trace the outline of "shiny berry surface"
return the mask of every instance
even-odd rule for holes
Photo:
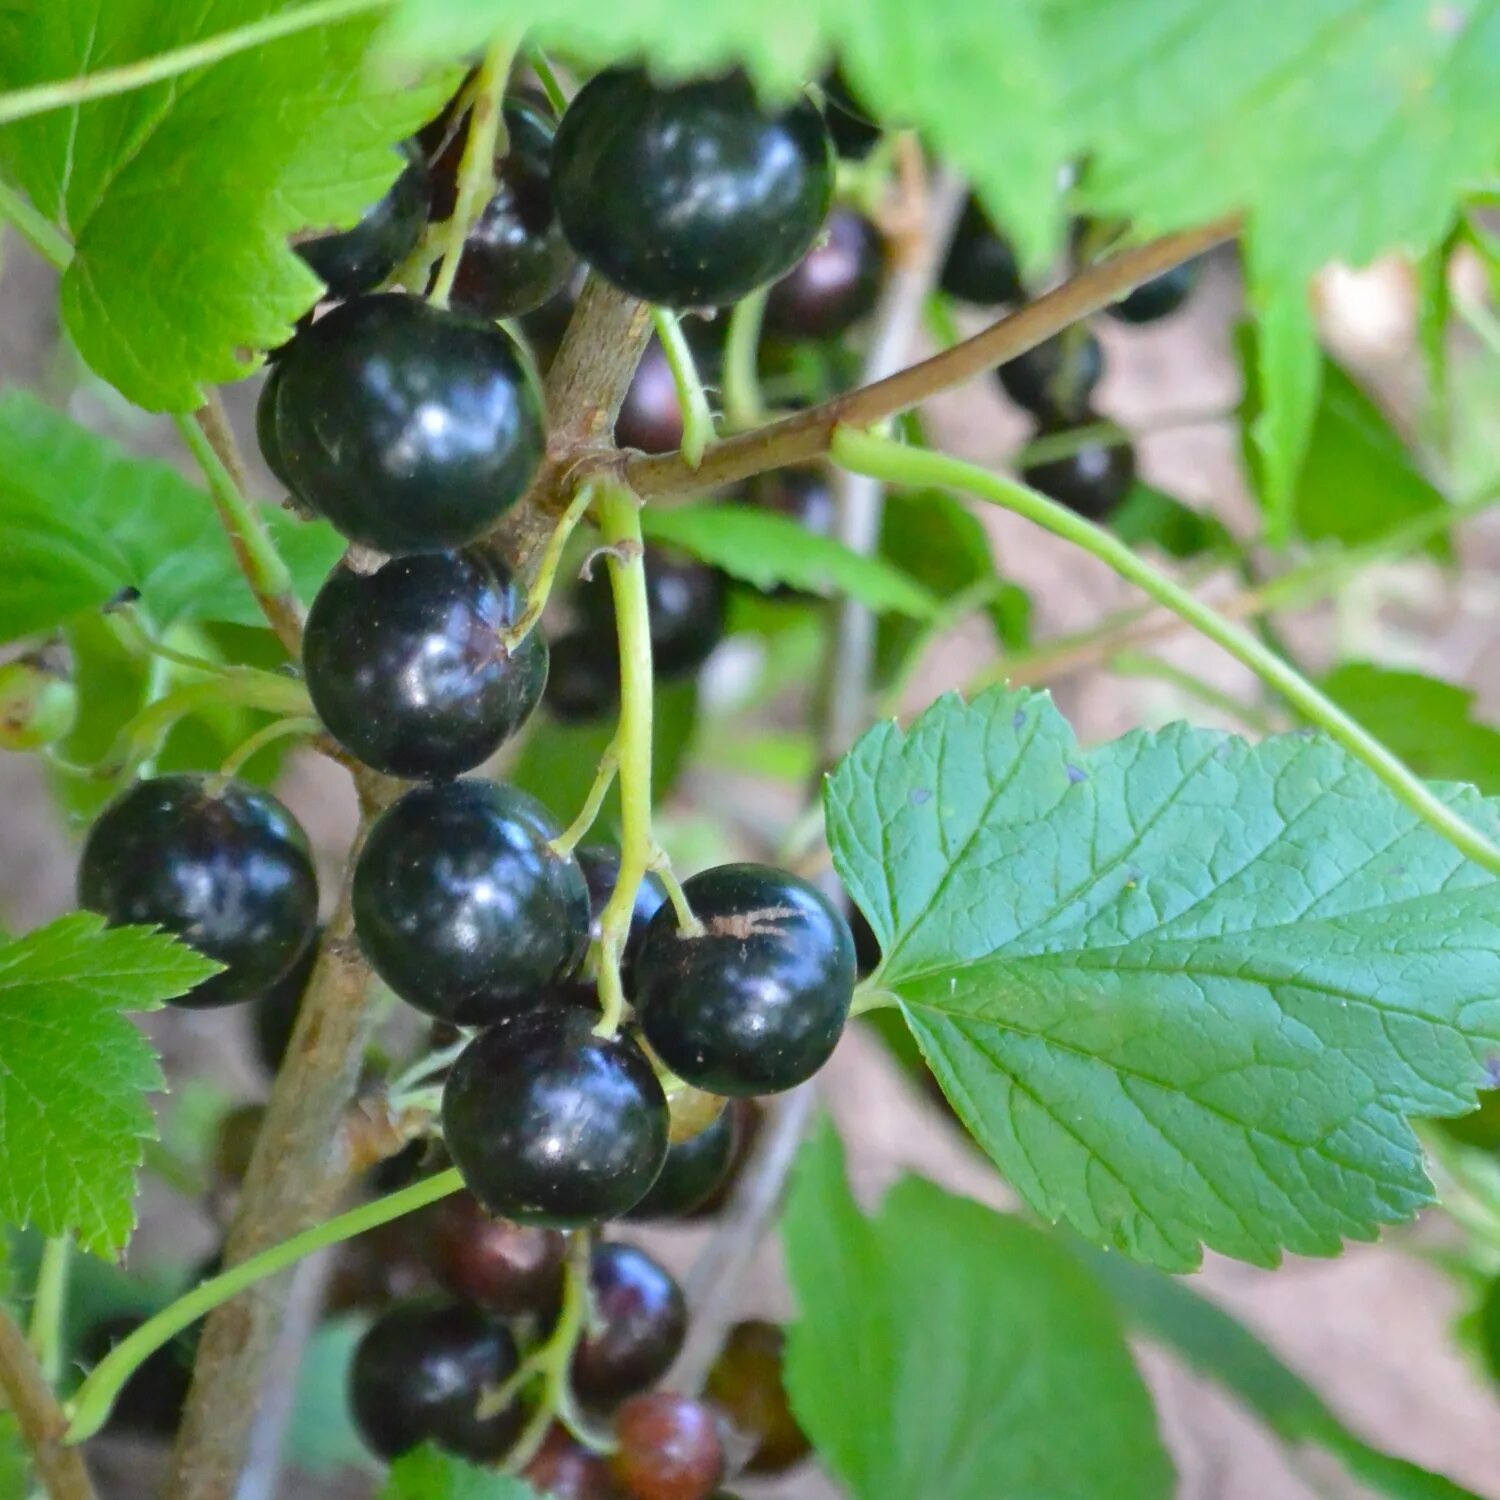
[[[1196,284],[1198,269],[1197,262],[1189,261],[1180,264],[1135,288],[1119,301],[1105,310],[1119,321],[1137,325],[1151,323],[1171,315],[1184,305]]]
[[[977,200],[971,197],[962,211],[940,276],[941,288],[951,296],[980,305],[989,306],[1024,300],[1025,292],[1014,253],[1008,241],[997,232]]]
[[[649,1388],[666,1373],[682,1348],[687,1326],[685,1298],[673,1277],[645,1252],[625,1243],[609,1242],[595,1246],[589,1263],[593,1320],[575,1352],[571,1373],[575,1390],[588,1403],[609,1404]]]
[[[618,709],[620,688],[618,656],[613,639],[600,640],[596,632],[577,630],[568,632],[554,640],[550,649],[549,672],[543,700],[553,718],[570,723],[591,723],[615,714]]]
[[[577,261],[563,234],[555,210],[551,186],[551,155],[555,125],[541,109],[525,98],[508,98],[503,111],[508,143],[506,153],[496,164],[496,189],[466,240],[453,288],[452,305],[491,319],[514,317],[538,308],[565,287]]]
[[[378,817],[358,857],[353,880],[353,905],[358,941],[377,973],[402,998],[428,1014],[460,1024],[483,1024],[516,1009],[582,956],[588,933],[588,892],[576,861],[547,847],[560,831],[540,804],[514,788],[486,780],[468,779],[413,789]]]
[[[317,884],[306,837],[287,809],[268,793],[234,782],[216,788],[214,777],[183,774],[141,780],[106,807],[86,836],[78,872],[78,902],[114,924],[156,924],[226,967],[173,1003],[190,1007],[209,1007],[251,998],[283,978],[311,941],[317,921]]]
[[[628,388],[617,417],[614,431],[615,441],[621,448],[631,448],[654,454],[676,451],[681,445],[684,430],[683,415],[674,378],[666,354],[654,338],[647,348]]]
[[[1086,518],[1097,521],[1106,520],[1125,499],[1135,481],[1135,459],[1133,447],[1090,438],[1068,455],[1025,466],[1021,476],[1027,484]],[[1043,430],[1048,436],[1066,433],[1067,427],[1048,427]]]
[[[375,1321],[356,1347],[349,1373],[350,1408],[362,1436],[375,1455],[388,1460],[427,1442],[478,1463],[502,1458],[520,1429],[524,1412],[514,1403],[495,1416],[480,1420],[476,1409],[485,1392],[496,1388],[516,1370],[518,1359],[515,1343],[504,1326],[477,1310],[438,1299],[424,1299],[395,1306]]]
[[[806,1458],[812,1447],[793,1414],[782,1378],[785,1336],[779,1325],[761,1320],[748,1320],[733,1327],[705,1383],[704,1395],[725,1413],[737,1433],[754,1445],[744,1467],[752,1474],[778,1474]]]
[[[305,679],[315,708],[329,734],[354,756],[378,771],[410,779],[447,779],[479,765],[521,726],[540,700],[547,673],[547,647],[539,633],[531,632],[512,656],[499,638],[525,607],[520,591],[487,561],[475,553],[440,553],[393,559],[369,574],[338,566],[320,589],[307,618],[303,647]]]
[[[881,236],[867,217],[847,207],[834,207],[816,242],[799,263],[768,290],[763,323],[767,332],[791,339],[822,339],[838,337],[871,312],[879,296],[885,263]]]
[[[284,358],[275,396],[276,438],[285,471],[296,494],[351,539],[391,555],[452,549],[477,539],[518,499],[537,469],[545,441],[541,402],[511,338],[494,324],[466,313],[436,308],[413,296],[386,294],[346,302],[299,334]]]
[[[728,589],[721,571],[687,556],[648,545],[643,555],[653,664],[659,678],[683,677],[697,671],[723,637],[728,604]],[[581,584],[574,598],[586,633],[596,641],[601,656],[613,654],[616,639],[613,591],[607,569],[597,566],[591,579]]]
[[[722,1110],[712,1125],[690,1138],[671,1145],[661,1172],[651,1189],[627,1217],[638,1220],[670,1219],[688,1215],[708,1201],[727,1178],[735,1157],[739,1115],[733,1108]]]
[[[691,878],[683,887],[701,932],[679,930],[674,911],[666,907],[654,918],[637,961],[633,997],[646,1040],[668,1068],[696,1087],[727,1096],[766,1094],[792,1088],[814,1074],[832,1054],[848,1014],[856,974],[853,942],[846,920],[814,886],[788,873],[761,865],[739,864],[716,867]]]
[[[613,893],[619,877],[620,857],[618,849],[607,845],[583,845],[574,852],[589,890],[592,937],[597,938],[603,910]],[[622,958],[622,970],[627,976],[651,920],[668,899],[666,887],[658,875],[649,870],[638,883]]]
[[[1086,328],[1073,328],[1053,337],[1000,366],[996,373],[1001,386],[1010,400],[1047,423],[1080,422],[1105,369],[1102,349],[1095,335]]]
[[[442,1201],[432,1222],[432,1256],[434,1271],[443,1285],[458,1298],[502,1317],[530,1314],[545,1317],[555,1313],[562,1294],[565,1243],[560,1231],[529,1225],[520,1225],[488,1216],[471,1193],[461,1192]]]
[[[547,1500],[620,1500],[609,1473],[607,1461],[577,1442],[561,1426],[554,1426],[549,1431],[541,1447],[525,1468],[522,1476],[533,1489]]]
[[[572,101],[558,129],[553,156],[553,187],[564,230],[577,253],[616,286],[655,303],[683,309],[729,304],[782,275],[810,248],[829,206],[834,179],[831,145],[819,110],[804,98],[777,115],[764,112],[742,76],[659,87],[640,69],[611,69],[594,77]]]
[[[724,1459],[715,1413],[704,1403],[670,1393],[653,1393],[632,1398],[622,1406],[615,1419],[616,1452],[610,1457],[610,1469],[616,1481],[633,1500],[709,1500],[723,1475]]]
[[[427,221],[430,191],[427,166],[413,150],[404,151],[405,165],[388,191],[352,228],[299,243],[296,252],[325,283],[330,297],[349,298],[372,290],[388,278],[415,248]]]
[[[277,482],[290,492],[292,485],[282,454],[276,424],[276,400],[280,382],[281,366],[279,362],[267,363],[265,377],[258,395],[255,416],[257,444],[266,465]]]
[[[469,1189],[491,1214],[524,1223],[576,1228],[623,1214],[638,1202],[658,1175],[667,1150],[667,1106],[661,1086],[643,1052],[626,1037],[607,1039],[593,1035],[594,1016],[577,1007],[563,1006],[524,1014],[486,1029],[461,1055],[445,1086],[442,1111],[445,1142]]]

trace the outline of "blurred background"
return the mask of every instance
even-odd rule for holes
[[[1194,1282],[1251,1326],[1361,1434],[1486,1494],[1500,1494],[1500,1405],[1478,1362],[1453,1336],[1467,1293],[1439,1264],[1452,1228],[1437,1214],[1330,1262],[1292,1260],[1275,1275],[1214,1259]],[[1449,498],[1478,496],[1500,485],[1500,351],[1468,326],[1452,328],[1445,421],[1434,416],[1419,348],[1417,291],[1409,270],[1395,263],[1325,275],[1318,290],[1324,343],[1375,404],[1330,400],[1316,433],[1318,476],[1350,513],[1379,504],[1397,469],[1430,472],[1440,450]],[[1007,514],[980,513],[1002,574],[1030,595],[1032,641],[1016,655],[1022,680],[1051,689],[1085,743],[1181,717],[1251,732],[1287,723],[1245,672],[1207,644],[1144,613],[1126,654],[1092,639],[1057,647],[1140,601],[1108,571]],[[149,1164],[140,1229],[124,1267],[79,1266],[72,1319],[79,1348],[99,1320],[156,1305],[214,1256],[234,1197],[233,1116],[268,1091],[244,1013],[165,1011],[143,1022],[162,1049],[173,1092],[160,1101],[163,1142]],[[1242,538],[1257,524],[1242,465],[1240,362],[1234,339],[1243,296],[1237,259],[1227,252],[1211,258],[1186,309],[1146,328],[1098,320],[1108,366],[1097,405],[1133,434],[1144,479]],[[1425,674],[1473,691],[1475,724],[1500,724],[1500,509],[1454,530],[1452,563],[1422,552],[1381,562],[1273,623],[1314,676],[1352,659]],[[775,732],[797,723],[797,702],[768,683],[767,663],[797,660],[796,632],[736,635],[705,670],[691,755],[664,808],[664,836],[683,873],[736,852],[763,858],[784,839],[801,801],[800,775],[765,775]],[[872,1199],[906,1170],[1000,1205],[1007,1192],[959,1130],[868,1029],[854,1028],[819,1085],[842,1130],[858,1190]],[[1149,1347],[1140,1354],[1188,1500],[1256,1500],[1353,1493],[1309,1455],[1291,1455],[1236,1405]],[[168,426],[131,409],[90,376],[58,338],[49,272],[8,245],[0,285],[0,385],[24,385],[130,449],[187,467]],[[58,792],[39,759],[0,755],[0,927],[21,932],[70,908],[80,800]],[[302,1371],[289,1431],[294,1470],[273,1493],[291,1500],[371,1494],[342,1405],[342,1365],[364,1316],[356,1304],[322,1324]],[[1029,436],[1026,422],[985,379],[935,403],[923,414],[935,443],[988,465],[1006,466]],[[282,768],[277,789],[313,836],[331,890],[355,820],[346,774],[326,760],[296,752]],[[991,624],[974,616],[928,643],[889,706],[911,710],[1000,668]],[[151,1495],[161,1439],[117,1430],[96,1444],[102,1492],[115,1500]],[[1271,557],[1226,563],[1192,546],[1171,565],[1215,602],[1234,601],[1287,564]],[[745,1313],[791,1314],[772,1242],[744,1286]],[[630,1234],[676,1269],[689,1266],[709,1230],[696,1225]],[[817,1500],[838,1492],[807,1468],[770,1487],[743,1486],[745,1494]],[[1466,743],[1466,776],[1500,784],[1499,739]],[[226,393],[245,450],[253,456],[253,381]],[[1419,771],[1448,775],[1443,746],[1413,740]],[[1453,265],[1457,294],[1481,297],[1473,267]],[[1398,737],[1411,711],[1376,729]],[[272,499],[275,485],[257,468],[258,493]],[[1356,711],[1361,683],[1343,683]]]

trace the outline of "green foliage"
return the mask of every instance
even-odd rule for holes
[[[0,1412],[0,1500],[26,1500],[31,1493],[31,1466],[27,1449],[14,1416],[8,1412]]]
[[[760,589],[786,585],[818,595],[846,594],[878,612],[894,611],[918,618],[930,617],[936,607],[932,596],[898,567],[883,559],[863,556],[831,538],[813,534],[787,517],[748,505],[730,503],[647,509],[642,512],[642,529],[648,540],[677,547]]]
[[[79,911],[0,948],[0,1116],[8,1122],[0,1158],[0,1217],[17,1224],[33,1223],[50,1236],[72,1231],[83,1248],[107,1255],[123,1248],[133,1227],[135,1174],[142,1158],[142,1140],[154,1129],[145,1096],[164,1082],[151,1046],[121,1012],[153,1009],[218,971],[219,966],[169,937],[144,928],[105,929],[102,917]]]
[[[355,1347],[368,1326],[368,1319],[355,1316],[329,1318],[320,1324],[306,1348],[297,1377],[297,1396],[287,1434],[288,1453],[299,1470],[319,1476],[370,1464],[369,1453],[353,1422],[348,1399],[348,1372]],[[442,1496],[441,1489],[419,1489],[414,1492],[423,1498]],[[486,1500],[506,1500],[506,1496],[482,1493]]]
[[[1443,495],[1424,475],[1410,451],[1374,400],[1333,359],[1322,358],[1316,405],[1300,472],[1290,490],[1288,519],[1292,531],[1309,541],[1333,540],[1350,545],[1376,541],[1405,522],[1449,507]],[[1246,392],[1241,412],[1247,435],[1246,456],[1264,503],[1270,505],[1264,467],[1247,438],[1263,419],[1265,361],[1264,326],[1259,339],[1242,329],[1239,342]],[[1447,555],[1448,541],[1441,535],[1431,544],[1438,555]]]
[[[1139,1500],[1172,1494],[1171,1466],[1156,1434],[1151,1404],[1106,1298],[1056,1241],[1025,1224],[911,1177],[897,1184],[874,1219],[863,1217],[848,1190],[839,1141],[827,1124],[803,1151],[782,1229],[799,1312],[786,1351],[788,1387],[799,1419],[857,1500],[1076,1500],[1102,1495]],[[1087,1412],[1088,1441],[1077,1441],[1079,1412]]]
[[[1123,541],[1135,548],[1154,547],[1172,558],[1184,561],[1210,554],[1231,554],[1236,550],[1233,538],[1216,517],[1193,508],[1156,487],[1137,481],[1110,520],[1110,529]]]
[[[1419,774],[1429,779],[1469,782],[1489,796],[1500,795],[1500,730],[1475,720],[1473,692],[1418,672],[1397,670],[1360,662],[1345,662],[1322,680],[1321,689],[1340,707],[1360,721]]]
[[[874,982],[896,997],[948,1099],[1018,1190],[1049,1220],[1064,1219],[1088,1238],[1172,1270],[1195,1266],[1202,1245],[1267,1266],[1285,1249],[1323,1256],[1409,1216],[1431,1197],[1418,1146],[1403,1116],[1441,1117],[1471,1109],[1500,1032],[1500,882],[1468,862],[1342,751],[1320,737],[1281,736],[1256,744],[1180,725],[1083,751],[1046,697],[994,690],[969,705],[944,697],[906,732],[887,723],[866,734],[829,782],[825,806],[836,867],[879,938],[886,959]],[[1494,810],[1457,789],[1448,799],[1488,827]]]
[[[133,458],[113,443],[87,431],[24,391],[13,390],[0,397],[0,642],[49,630],[115,597],[124,587],[136,588],[158,629],[187,618],[262,623],[209,497],[162,462]],[[342,551],[342,542],[325,523],[301,523],[278,508],[266,507],[264,512],[300,593],[309,598]]]
[[[454,79],[440,76],[413,87],[363,66],[373,19],[363,17],[299,33],[168,81],[0,127],[0,173],[17,183],[76,246],[61,286],[63,322],[91,367],[147,409],[187,411],[201,404],[206,383],[237,379],[254,369],[254,351],[280,346],[317,297],[321,284],[289,247],[288,236],[305,228],[347,227],[390,186],[401,164],[393,147],[439,109]],[[54,0],[0,11],[0,87],[12,89],[142,59],[288,8],[293,0],[234,0],[203,7],[158,4],[153,0]]]
[[[393,1465],[378,1500],[538,1500],[535,1490],[520,1480],[500,1473],[493,1469],[478,1467],[428,1445],[402,1456]]]

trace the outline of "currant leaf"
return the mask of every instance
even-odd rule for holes
[[[1500,883],[1434,833],[1344,752],[1323,738],[1290,734],[1256,744],[1178,724],[1083,751],[1047,697],[995,690],[972,703],[944,697],[906,731],[887,723],[867,733],[830,779],[825,803],[835,863],[886,955],[873,983],[894,997],[954,1108],[1018,1190],[1047,1218],[1165,1269],[1191,1269],[1205,1246],[1266,1266],[1287,1250],[1324,1256],[1410,1216],[1432,1196],[1406,1116],[1441,1117],[1470,1110],[1500,1042]],[[1500,819],[1474,792],[1451,788],[1447,800],[1487,828]]]
[[[102,918],[80,911],[0,947],[0,1122],[0,1218],[54,1235],[72,1231],[83,1249],[112,1255],[124,1248],[134,1224],[135,1177],[143,1156],[142,1141],[155,1130],[145,1096],[165,1083],[153,1049],[122,1012],[154,1009],[216,973],[220,966],[166,935],[139,926],[106,930]]]
[[[427,1445],[397,1459],[391,1467],[386,1484],[380,1493],[379,1500],[539,1500],[534,1490],[523,1481],[488,1468],[482,1468]]]

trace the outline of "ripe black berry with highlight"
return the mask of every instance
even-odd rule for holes
[[[669,86],[655,85],[644,70],[615,68],[596,75],[572,101],[558,129],[553,152],[553,189],[564,230],[578,255],[619,288],[660,305],[688,309],[731,304],[787,272],[811,246],[829,206],[833,184],[833,154],[821,114],[807,98],[774,115],[761,108],[748,81],[741,75]]]
[[[532,631],[511,655],[500,638],[525,608],[521,592],[494,565],[476,553],[460,551],[394,559],[369,574],[338,566],[320,589],[307,618],[303,647],[305,678],[316,711],[331,736],[363,763],[387,774],[412,779],[449,779],[484,762],[524,723],[541,698],[547,675],[547,648],[539,632]]]
[[[353,880],[353,906],[358,942],[377,973],[399,996],[427,1014],[462,1025],[482,1025],[528,1005],[536,994],[579,961],[587,944],[589,895],[576,861],[548,847],[560,830],[540,804],[515,788],[486,780],[467,779],[412,789],[376,819],[359,854]]]
[[[565,1005],[531,1010],[485,1029],[458,1059],[444,1088],[442,1116],[446,1144],[470,1191],[491,1214],[521,1223],[567,1228],[584,1227],[626,1213],[643,1197],[660,1171],[667,1149],[668,1116],[664,1092],[644,1052],[627,1037],[601,1038],[592,1033],[596,1017],[577,1007]]]
[[[1086,328],[1069,328],[1000,366],[995,374],[1009,399],[1047,424],[1080,423],[1088,411],[1090,399],[1098,385],[1104,370],[1103,352],[1095,335]]]
[[[270,794],[239,783],[218,784],[215,777],[181,774],[143,780],[126,790],[103,811],[85,839],[78,874],[79,904],[106,917],[112,925],[158,925],[226,967],[173,1003],[198,1009],[251,998],[277,983],[294,965],[313,937],[317,915],[317,883],[305,834],[286,808]]]
[[[768,333],[790,339],[807,340],[838,338],[871,312],[879,296],[884,268],[884,249],[879,232],[867,217],[847,207],[833,208],[816,243],[792,270],[769,289],[765,305],[764,326]]]
[[[727,1179],[734,1163],[740,1130],[740,1115],[733,1107],[722,1110],[714,1122],[696,1135],[671,1145],[661,1172],[651,1189],[627,1216],[634,1220],[671,1219],[687,1216],[703,1206]]]
[[[514,1401],[495,1416],[482,1419],[476,1414],[480,1401],[515,1372],[519,1361],[514,1340],[504,1326],[476,1309],[436,1298],[400,1304],[379,1317],[357,1345],[349,1372],[350,1402],[355,1421],[367,1445],[380,1459],[391,1460],[427,1442],[476,1463],[491,1463],[503,1457],[519,1432],[525,1413]]]
[[[1025,292],[1014,251],[1007,240],[996,231],[978,200],[971,196],[967,201],[958,222],[940,277],[940,285],[948,294],[961,300],[987,306],[1024,300]]]
[[[855,980],[855,949],[846,919],[814,886],[789,873],[760,865],[738,864],[709,869],[685,882],[684,890],[700,930],[682,930],[671,907],[663,908],[653,920],[636,963],[633,998],[646,1040],[668,1068],[694,1087],[725,1096],[758,1095],[790,1089],[815,1074],[833,1052],[848,1014]]]
[[[544,450],[542,401],[511,338],[493,322],[405,295],[384,294],[347,301],[299,333],[281,360],[274,398],[274,451],[292,491],[351,540],[391,555],[448,550],[474,541],[489,531],[529,485]]]
[[[587,1403],[609,1404],[649,1388],[666,1373],[681,1350],[687,1327],[687,1307],[681,1290],[670,1273],[638,1247],[610,1241],[593,1247],[590,1263],[592,1321],[575,1352],[571,1371],[574,1388]]]
[[[1029,464],[1022,471],[1022,479],[1029,485],[1089,520],[1104,521],[1118,509],[1134,484],[1136,470],[1134,449],[1127,443],[1092,437],[1082,440],[1068,455]],[[1066,425],[1043,427],[1041,436],[1062,437],[1072,430]]]

